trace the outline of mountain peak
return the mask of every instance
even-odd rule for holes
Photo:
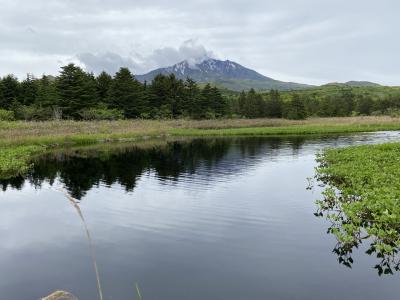
[[[172,72],[170,73],[173,73],[177,75],[184,75],[186,74],[188,69],[190,69],[190,65],[188,61],[186,60],[179,63],[178,63],[171,67],[172,68]]]
[[[143,75],[137,75],[136,78],[140,81],[152,81],[157,74],[173,74],[180,79],[185,79],[189,77],[200,83],[213,83],[232,90],[246,90],[253,88],[260,90],[277,89],[284,90],[297,89],[307,87],[304,85],[293,83],[287,83],[275,80],[243,66],[235,62],[228,60],[223,61],[209,57],[203,57],[205,58],[194,60],[184,60],[172,66],[155,70]]]

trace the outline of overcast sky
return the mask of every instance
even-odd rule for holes
[[[90,71],[98,72],[103,69],[111,72],[122,66],[128,66],[135,74],[143,73],[153,68],[171,65],[185,59],[198,60],[206,56],[232,60],[272,78],[280,80],[319,84],[335,81],[368,80],[390,85],[400,85],[400,0],[371,1],[367,0],[258,0],[203,0],[199,1],[183,0],[33,0],[0,0],[0,75],[13,73],[21,78],[28,72],[36,74],[57,74],[60,66],[69,62],[79,63]]]

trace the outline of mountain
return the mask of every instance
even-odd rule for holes
[[[332,85],[341,86],[359,87],[377,87],[382,86],[378,84],[373,82],[365,81],[349,81],[344,83],[334,82],[326,84],[326,86]]]
[[[265,76],[253,70],[247,68],[237,63],[228,60],[224,61],[209,58],[193,65],[187,61],[183,61],[170,67],[160,68],[143,75],[136,75],[137,79],[142,82],[147,81],[151,81],[157,74],[175,74],[176,77],[180,79],[185,79],[189,77],[200,83],[210,83],[235,91],[248,90],[251,88],[258,90],[268,90],[272,89],[285,90],[292,90],[308,88],[313,86],[296,83],[279,81]]]

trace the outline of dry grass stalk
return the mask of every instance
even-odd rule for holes
[[[76,210],[84,226],[86,234],[90,249],[90,251],[93,262],[96,278],[99,297],[100,300],[103,300],[103,295],[100,278],[96,258],[95,251],[91,236],[88,227],[81,210],[78,204],[78,201],[69,195],[65,190],[60,188],[59,190],[62,192],[74,207]],[[54,298],[57,299],[59,298]]]
[[[48,296],[41,299],[42,300],[79,300],[75,296],[68,292],[62,291],[55,291],[55,292]]]

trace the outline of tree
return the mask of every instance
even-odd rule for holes
[[[17,78],[13,75],[8,75],[1,80],[2,92],[2,97],[1,101],[0,106],[5,109],[11,109],[13,106],[17,101],[19,95],[20,89],[20,83],[19,83]]]
[[[287,104],[286,114],[286,118],[296,120],[301,120],[306,118],[306,112],[304,104],[302,100],[298,94],[293,94],[291,99],[290,100]]]
[[[215,113],[212,109],[212,101],[213,89],[209,83],[203,87],[203,88],[201,92],[201,96],[200,100],[199,111],[201,118],[213,118],[215,117]]]
[[[355,96],[351,88],[343,88],[341,91],[340,95],[340,99],[342,100],[340,108],[338,112],[338,116],[350,116],[352,113],[354,109],[355,105]]]
[[[232,113],[232,99],[239,104],[236,98],[224,96],[219,89],[208,84],[201,89],[194,80],[188,78],[186,81],[176,78],[174,74],[166,75],[157,75],[150,85],[139,83],[127,68],[121,68],[113,78],[104,71],[96,77],[72,63],[62,67],[57,77],[43,75],[39,80],[29,74],[25,80],[20,83],[14,75],[8,75],[0,80],[0,108],[13,111],[17,118],[28,120],[43,120],[53,118],[92,119],[120,119],[122,111],[125,118],[176,118],[181,117],[204,118],[212,118],[221,117]],[[265,100],[253,90],[244,95],[244,103],[240,102],[242,110],[247,110],[246,116],[251,117],[263,116],[265,112]]]
[[[48,76],[44,75],[39,81],[38,84],[38,88],[36,100],[35,104],[39,106],[40,107],[46,107],[44,108],[50,107],[55,108],[58,104],[59,97],[55,80],[52,76]]]
[[[153,80],[149,89],[149,99],[152,109],[152,114],[157,117],[178,117],[184,114],[188,111],[188,103],[185,102],[188,100],[187,89],[187,85],[181,80],[176,78],[174,74],[167,75],[159,74]]]
[[[96,104],[97,100],[96,89],[96,82],[93,74],[86,74],[80,67],[70,64],[63,67],[57,79],[57,89],[59,96],[59,103],[64,116],[79,119],[81,111],[87,108],[92,107]]]
[[[245,109],[247,100],[247,96],[245,91],[242,91],[239,96],[238,99],[238,114],[242,116],[245,116]]]
[[[356,100],[356,110],[359,114],[364,115],[370,115],[373,107],[373,101],[370,96],[364,95],[359,95]]]
[[[265,115],[270,118],[281,118],[282,116],[282,100],[281,100],[279,92],[276,90],[271,90],[269,93],[268,97],[265,104]]]
[[[140,117],[142,113],[146,112],[148,109],[144,92],[145,92],[143,87],[140,82],[137,81],[129,70],[128,68],[121,68],[115,75],[111,85],[108,97],[111,108],[122,109],[126,118],[135,118]]]
[[[317,93],[316,92],[312,92],[312,93],[307,94],[307,96],[303,98],[303,100],[306,111],[307,116],[318,116],[319,114],[321,104],[320,102],[320,98],[319,98]]]
[[[202,102],[200,89],[199,88],[196,82],[190,78],[186,78],[188,79],[185,82],[185,95],[184,100],[182,104],[182,113],[183,115],[187,115],[194,118],[200,118],[200,116],[199,112],[201,109],[201,102]]]
[[[18,97],[18,102],[24,105],[28,106],[34,103],[36,100],[37,95],[38,91],[38,80],[31,74],[27,74],[27,78],[20,84],[20,91]]]
[[[225,115],[227,111],[227,104],[226,100],[222,95],[218,88],[214,87],[211,90],[211,108],[213,111],[216,117],[221,117]]]
[[[6,103],[3,92],[3,83],[1,77],[0,80],[0,109],[5,108]]]
[[[96,84],[97,92],[99,99],[99,101],[103,103],[107,103],[108,99],[108,94],[110,90],[112,83],[112,77],[104,71],[97,76],[96,80]]]
[[[246,117],[247,118],[256,118],[265,116],[266,110],[266,104],[264,100],[260,94],[256,93],[254,89],[250,89],[248,93],[246,95],[243,91],[239,97],[239,106],[241,110],[242,115]]]

